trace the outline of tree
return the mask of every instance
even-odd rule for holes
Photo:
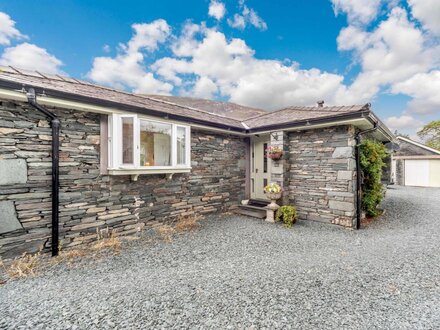
[[[440,120],[435,120],[437,121],[432,121],[424,126],[421,130],[417,132],[418,136],[425,141],[425,144],[430,147],[435,149],[440,150]]]
[[[395,130],[394,133],[395,136],[401,136],[409,139],[411,137],[407,134],[401,133],[397,130]]]

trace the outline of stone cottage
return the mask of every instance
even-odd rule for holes
[[[394,137],[367,105],[337,106],[290,107],[270,112],[229,103],[181,97],[133,94],[95,85],[71,78],[4,67],[0,69],[0,255],[8,257],[50,246],[53,235],[58,235],[63,247],[76,246],[95,239],[97,228],[110,228],[118,235],[132,234],[148,227],[173,220],[182,215],[216,213],[238,208],[243,200],[261,202],[266,199],[263,188],[268,182],[278,182],[284,189],[282,203],[296,205],[301,219],[331,223],[347,227],[356,227],[356,137],[367,129],[374,138],[386,142]],[[284,151],[283,160],[274,161],[264,156],[269,145],[280,145]],[[59,199],[55,201],[52,181],[55,173],[52,166],[59,160]],[[53,125],[60,125],[59,146],[52,144],[58,140]],[[250,202],[239,209],[245,213],[254,210]],[[52,227],[53,211],[58,215],[58,228]]]

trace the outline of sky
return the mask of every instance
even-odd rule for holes
[[[268,110],[278,109],[292,105],[315,105],[318,100],[324,100],[327,105],[342,105],[371,103],[373,111],[392,129],[416,138],[416,131],[431,120],[440,120],[440,0],[200,0],[122,1],[100,0],[26,1],[0,0],[0,65],[11,65],[15,67],[65,75],[137,93],[181,95],[223,100]]]

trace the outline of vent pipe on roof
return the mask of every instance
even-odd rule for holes
[[[317,102],[318,106],[319,107],[323,107],[324,106],[324,102],[325,101],[321,100]]]

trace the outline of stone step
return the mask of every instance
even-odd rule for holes
[[[269,200],[259,199],[250,199],[247,205],[252,206],[264,207],[268,205],[270,202]]]
[[[248,205],[239,205],[239,206],[235,211],[235,213],[243,215],[262,219],[266,217],[266,211],[263,207]]]

